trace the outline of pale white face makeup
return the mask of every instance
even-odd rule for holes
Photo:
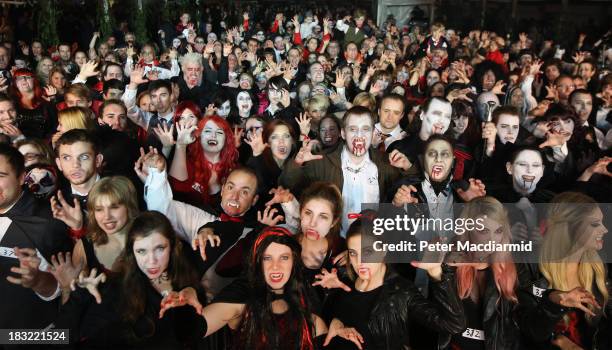
[[[239,92],[236,99],[237,99],[237,104],[240,116],[244,118],[250,116],[250,112],[253,105],[252,99],[251,98],[248,92],[242,91],[240,92]]]
[[[502,144],[511,143],[515,143],[518,136],[519,130],[519,117],[515,115],[507,114],[501,114],[496,125],[497,135],[499,139]]]
[[[373,127],[371,118],[367,115],[351,115],[347,120],[344,128],[341,132],[342,136],[346,143],[346,146],[353,155],[359,157],[364,156],[370,147],[373,134]]]
[[[529,194],[533,192],[543,175],[544,167],[541,155],[537,152],[533,150],[524,150],[517,156],[513,163],[508,162],[506,165],[508,174],[512,175],[513,181],[513,186],[516,191],[523,194]]]
[[[224,102],[223,102],[219,108],[217,110],[217,115],[225,119],[229,114],[230,110],[230,101],[228,100]]]
[[[438,134],[443,134],[447,131],[450,124],[452,112],[452,108],[450,103],[445,103],[437,100],[433,100],[430,105],[428,111],[421,116],[422,124],[421,128],[429,135]]]
[[[430,143],[425,151],[423,162],[425,170],[425,175],[431,182],[441,182],[447,179],[451,170],[454,158],[452,147],[449,143],[443,140],[435,140]]]
[[[226,135],[223,129],[219,127],[216,123],[211,120],[209,120],[205,125],[201,134],[201,144],[205,152],[214,153],[220,153],[224,146],[226,138]]]

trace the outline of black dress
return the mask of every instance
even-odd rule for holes
[[[46,139],[57,130],[57,112],[55,106],[47,102],[43,102],[34,109],[28,109],[21,107],[17,107],[17,113],[16,124],[20,131],[27,137],[32,138]]]
[[[123,320],[121,316],[121,297],[122,289],[120,279],[112,278],[101,287],[102,303],[98,305],[86,289],[79,289],[71,293],[69,301],[60,308],[60,314],[55,323],[56,328],[66,328],[70,330],[70,342],[79,344],[79,348],[97,349],[196,349],[203,346],[202,336],[203,326],[203,320],[190,305],[168,310],[162,319],[158,318],[162,297],[149,283],[145,292],[145,307],[144,314],[133,324]]]

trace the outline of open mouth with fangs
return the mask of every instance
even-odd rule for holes
[[[283,273],[279,272],[277,273],[271,273],[270,272],[269,277],[272,283],[277,283],[281,282],[284,275]]]
[[[522,175],[523,185],[524,188],[527,189],[531,189],[535,180],[535,176],[531,175]]]
[[[441,124],[437,124],[433,125],[433,133],[436,134],[443,134],[444,132],[444,126]]]
[[[218,144],[217,140],[208,140],[207,143],[210,146],[217,146]]]
[[[435,165],[432,167],[431,174],[432,178],[437,179],[441,177],[444,169],[445,168],[441,165]]]
[[[352,144],[352,153],[355,155],[359,156],[364,154],[366,150],[365,148],[366,142],[365,143],[365,138],[361,137],[357,137],[353,139]]]

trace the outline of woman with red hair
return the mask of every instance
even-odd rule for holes
[[[173,123],[177,129],[180,122],[183,127],[188,127],[195,126],[202,117],[201,109],[192,101],[184,101],[177,104],[173,118]],[[162,152],[166,158],[170,158],[171,153],[176,143],[175,140],[174,128],[159,125],[154,130],[161,141],[163,146]]]
[[[175,151],[170,170],[170,182],[177,197],[176,199],[198,206],[206,205],[215,206],[219,200],[219,195],[222,183],[237,163],[238,152],[234,142],[234,137],[229,123],[220,117],[214,115],[205,117],[195,124],[191,121],[186,120],[177,122],[177,134]]]
[[[10,88],[11,94],[13,98],[16,102],[17,116],[16,120],[17,126],[26,137],[32,137],[46,139],[57,129],[57,109],[43,98],[43,91],[38,80],[33,72],[27,69],[17,69],[13,75],[13,82]]]

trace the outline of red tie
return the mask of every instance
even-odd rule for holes
[[[241,223],[243,222],[243,218],[241,217],[234,217],[230,216],[225,213],[221,213],[220,217],[220,221],[224,222],[228,222],[228,221]]]

